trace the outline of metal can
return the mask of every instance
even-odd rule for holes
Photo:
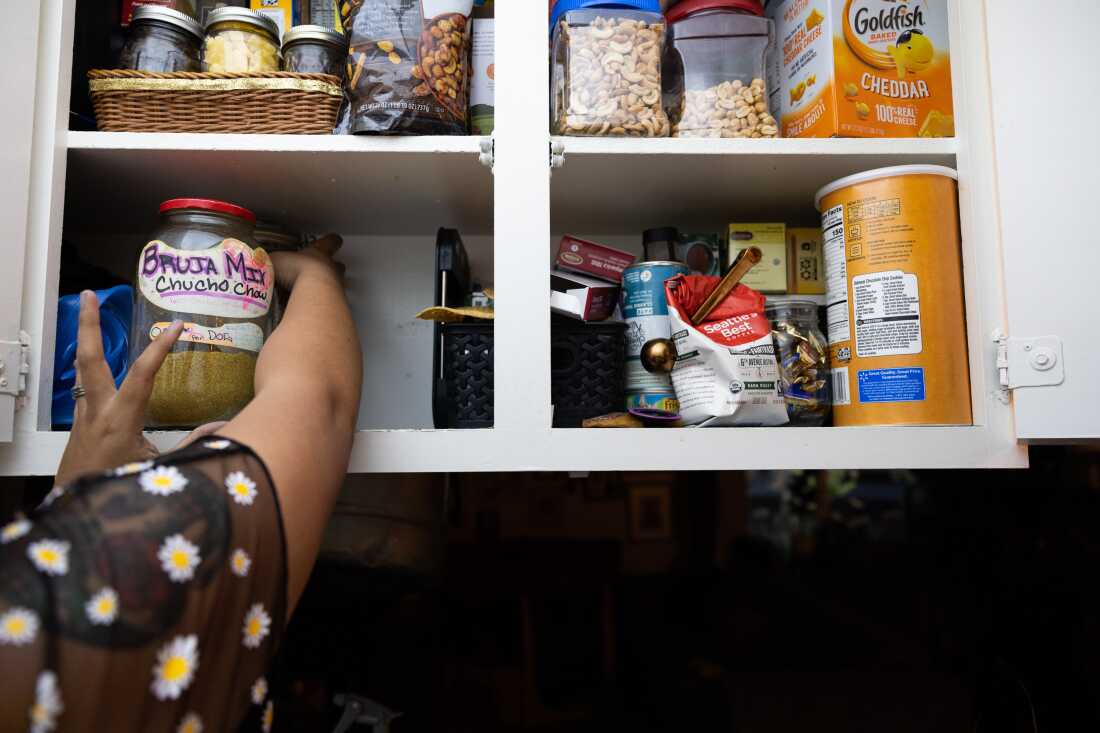
[[[679,412],[679,405],[669,375],[662,373],[650,373],[641,365],[641,350],[649,340],[671,337],[671,330],[664,285],[666,280],[681,274],[688,274],[689,270],[685,263],[670,261],[649,261],[634,264],[624,270],[622,282],[622,314],[627,324],[624,383],[627,408],[644,408],[661,410],[673,413]]]

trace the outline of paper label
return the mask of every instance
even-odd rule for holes
[[[827,335],[830,346],[850,340],[850,331],[848,301],[848,281],[846,261],[846,241],[843,214],[843,206],[838,205],[824,212],[822,225],[824,242],[827,310]]]
[[[174,248],[157,239],[144,246],[139,259],[137,278],[141,295],[154,306],[163,310],[224,318],[253,319],[268,313],[274,294],[274,268],[266,252],[261,248],[254,249],[237,239],[226,239],[214,247],[202,250],[182,250]]]
[[[228,323],[219,327],[205,326],[193,323],[186,323],[178,341],[234,348],[257,353],[261,350],[264,338],[262,329],[254,323]],[[154,340],[172,324],[169,322],[157,322],[151,326],[149,334],[150,341]]]
[[[490,134],[493,130],[495,98],[495,19],[479,18],[471,21],[471,42],[470,63],[471,87],[470,94],[471,124],[474,129],[474,134]]]
[[[876,370],[859,370],[857,376],[860,403],[912,402],[925,400],[925,380],[923,368],[892,368]]]
[[[920,354],[922,350],[922,341],[918,284],[917,276],[899,271],[886,271],[853,277],[852,282],[856,338],[856,354],[861,357],[867,357]]]

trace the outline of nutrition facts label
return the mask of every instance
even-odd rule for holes
[[[899,271],[885,271],[852,278],[853,311],[856,322],[856,352],[859,357],[866,357],[920,354],[922,349],[919,294],[917,276]]]
[[[850,330],[848,300],[848,281],[846,261],[846,241],[843,214],[843,206],[836,206],[823,213],[823,241],[825,261],[827,300],[827,335],[830,345],[846,341],[851,338]]]

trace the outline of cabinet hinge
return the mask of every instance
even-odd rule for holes
[[[998,329],[993,332],[993,339],[997,350],[996,361],[1001,401],[1007,404],[1009,390],[1027,387],[1056,386],[1064,383],[1064,364],[1062,340],[1056,336],[1050,336],[1026,338],[1010,338]]]
[[[20,330],[19,341],[0,341],[0,394],[21,397],[26,393],[27,380],[30,370],[30,338],[26,332]]]
[[[480,140],[480,147],[479,162],[486,167],[492,170],[495,162],[495,143],[493,137],[485,137]]]
[[[563,167],[564,163],[565,147],[563,141],[559,140],[550,140],[550,154],[549,163],[551,170]]]

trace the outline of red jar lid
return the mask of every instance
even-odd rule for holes
[[[246,220],[253,224],[257,221],[255,214],[247,209],[231,203],[216,200],[195,198],[180,198],[164,201],[159,208],[159,212],[163,214],[170,211],[184,209],[199,209],[232,215]]]
[[[705,10],[738,10],[759,16],[764,16],[764,10],[762,0],[683,0],[666,13],[667,22],[676,22],[691,14]]]

